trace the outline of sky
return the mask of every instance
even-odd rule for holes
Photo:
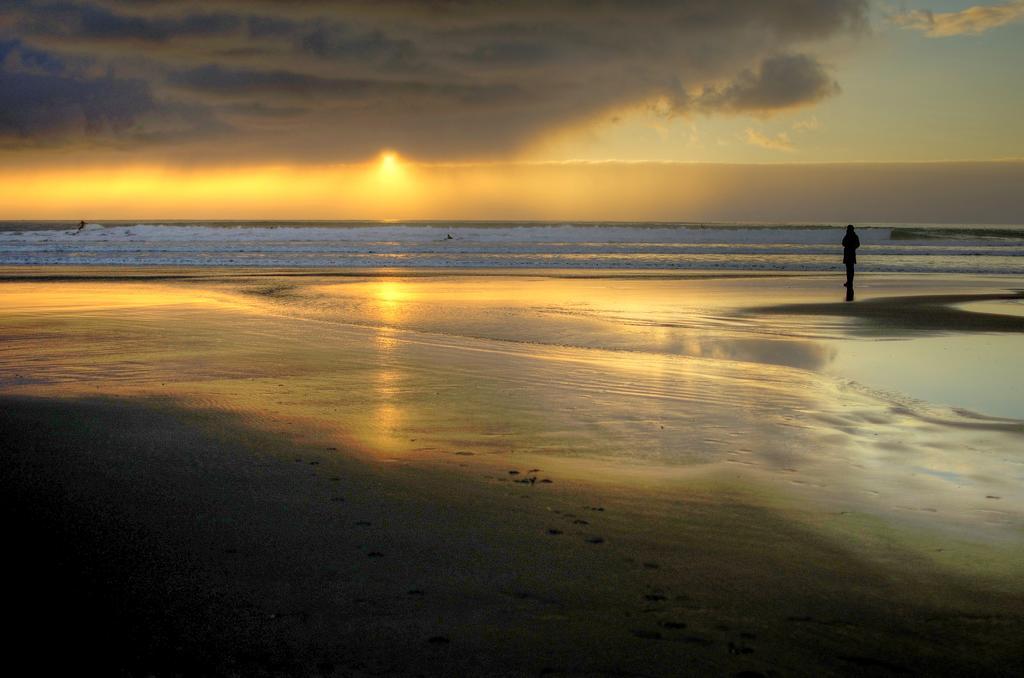
[[[1023,223],[1024,215],[1024,0],[978,5],[948,0],[893,2],[862,0],[536,0],[500,2],[453,0],[327,2],[318,0],[6,0],[0,7],[0,218],[576,219],[723,221],[885,221]]]

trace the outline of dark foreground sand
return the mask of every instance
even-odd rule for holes
[[[0,361],[5,387],[0,397],[0,492],[8,522],[8,662],[41,674],[160,675],[1020,675],[1024,668],[1024,592],[1021,529],[1010,494],[945,499],[882,458],[852,431],[859,416],[904,432],[892,458],[932,459],[942,439],[989,445],[981,481],[964,471],[964,484],[1018,482],[1020,423],[973,418],[982,431],[938,427],[925,416],[843,400],[835,412],[852,411],[838,430],[811,421],[812,457],[864,455],[847,467],[802,462],[769,445],[778,422],[764,422],[761,437],[730,443],[748,447],[754,470],[741,475],[728,459],[672,466],[522,451],[540,433],[497,433],[503,410],[473,409],[478,430],[418,430],[435,444],[414,454],[398,413],[420,421],[412,388],[430,377],[395,358],[379,369],[393,408],[350,412],[307,409],[327,388],[300,372],[285,327],[258,315],[253,335],[238,317],[221,327],[225,307],[189,311],[185,344],[172,334],[172,312],[155,306],[168,292],[116,309],[111,319],[61,288],[46,312],[4,316],[2,328],[12,360]],[[276,391],[257,391],[208,343],[242,344],[256,338],[273,346]],[[513,354],[488,354],[445,405],[428,408],[437,418],[455,402],[465,409],[489,397],[484,379],[498,379],[507,361],[525,375]],[[839,498],[862,466],[883,466],[862,477],[907,486],[901,502],[925,508],[878,507]],[[705,392],[671,407],[688,409],[712,448],[715,422],[740,427],[746,420],[723,420]],[[617,444],[659,439],[672,420],[626,435],[637,423],[593,423]],[[753,379],[772,381],[780,395],[818,384],[798,370],[764,368]],[[334,345],[331,361],[358,349],[352,333],[311,335],[303,324],[299,346]],[[110,323],[129,316],[134,330],[117,330],[117,356],[88,352],[105,340]],[[387,425],[348,439],[335,428],[334,415],[348,427],[372,415]],[[834,504],[800,487],[827,482]],[[732,395],[748,392],[722,374],[719,387]],[[416,344],[413,353],[441,360],[440,349]],[[193,373],[219,374],[216,384],[197,381]],[[507,390],[507,412],[525,412]],[[669,443],[694,445],[681,429]],[[379,311],[401,295],[388,288]],[[567,380],[569,367],[543,356]],[[396,329],[371,330],[394,342]],[[482,347],[460,342],[459,355]],[[594,399],[606,419],[615,410]],[[485,443],[500,435],[502,452]],[[389,453],[367,451],[374,440]],[[283,283],[272,294],[294,295]]]
[[[181,410],[167,402],[94,399],[67,401],[4,398],[2,406],[5,512],[11,519],[7,548],[11,591],[7,615],[16,628],[7,659],[24,658],[41,673],[94,668],[112,675],[441,675],[729,675],[755,671],[766,675],[1013,674],[1021,671],[1024,598],[988,589],[977,581],[946,576],[890,545],[888,568],[871,564],[735,496],[696,487],[684,497],[650,496],[640,503],[555,478],[553,483],[498,487],[415,467],[370,469],[317,446],[303,446],[244,426],[221,413]]]

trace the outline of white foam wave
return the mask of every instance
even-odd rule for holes
[[[842,228],[786,226],[750,226],[547,224],[387,224],[369,222],[354,224],[290,224],[242,223],[170,224],[150,223],[88,224],[83,228],[0,228],[0,264],[75,264],[314,267],[333,266],[370,267],[403,266],[430,267],[489,267],[786,270],[832,270],[838,266]],[[1008,230],[1007,237],[992,237],[990,229],[973,236],[970,228],[928,231],[919,227],[912,233],[925,232],[924,237],[907,237],[908,228],[869,227],[860,229],[863,270],[1009,273],[1024,274],[1024,241]]]

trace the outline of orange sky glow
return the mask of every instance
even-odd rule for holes
[[[412,163],[389,150],[370,163],[314,166],[273,165],[237,168],[177,168],[143,166],[0,169],[0,201],[9,219],[456,219],[719,220],[756,221],[771,213],[779,221],[971,221],[1001,223],[1000,215],[1020,210],[1020,186],[1024,184],[1024,162],[886,164],[782,164],[750,165],[655,162],[587,162]],[[983,203],[970,197],[985,194]]]

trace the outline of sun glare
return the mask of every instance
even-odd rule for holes
[[[386,151],[381,153],[378,165],[378,175],[383,179],[390,179],[397,178],[401,172],[401,165],[397,154],[392,151]]]

